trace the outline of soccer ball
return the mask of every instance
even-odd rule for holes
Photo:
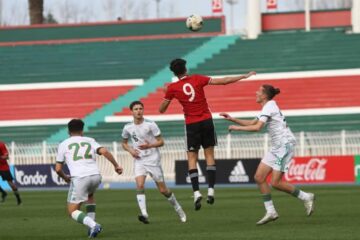
[[[203,24],[203,20],[201,16],[194,14],[190,16],[189,16],[186,21],[186,25],[189,30],[194,31],[198,31],[202,28]]]

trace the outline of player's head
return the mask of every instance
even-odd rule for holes
[[[68,126],[68,130],[70,135],[82,135],[84,126],[84,122],[80,119],[71,119],[73,120],[69,121]]]
[[[280,89],[279,88],[275,88],[271,85],[266,84],[262,85],[256,93],[256,102],[259,103],[273,99],[276,95],[280,93]]]
[[[144,104],[140,101],[133,101],[130,105],[129,107],[132,112],[134,119],[141,119],[143,118]]]
[[[172,72],[177,76],[186,74],[187,71],[186,66],[186,61],[183,59],[175,59],[170,62],[170,67],[169,67]]]

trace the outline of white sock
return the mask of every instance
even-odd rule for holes
[[[87,216],[82,211],[76,210],[75,210],[71,215],[74,220],[91,228],[95,227],[96,223],[94,220]]]
[[[96,213],[95,215],[96,204],[88,204],[84,207],[86,207],[87,215],[89,217],[93,219],[94,221],[95,219]]]
[[[89,217],[94,220],[95,220],[95,214],[96,216],[95,212],[88,212],[87,215]]]
[[[148,217],[148,215],[146,207],[146,198],[145,194],[137,194],[137,200],[141,213],[144,217]]]
[[[208,188],[208,196],[214,196],[214,188]]]
[[[273,204],[273,201],[271,200],[269,201],[265,201],[264,204],[267,212],[276,212],[275,208]]]
[[[172,193],[170,197],[169,196],[168,200],[170,203],[175,209],[176,210],[180,208],[181,208],[181,207],[176,199],[175,195]]]
[[[304,201],[309,199],[310,198],[309,194],[301,190],[299,190],[299,194],[298,197],[299,199]]]

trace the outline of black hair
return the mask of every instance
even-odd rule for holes
[[[176,76],[180,75],[185,74],[187,70],[186,67],[186,61],[183,59],[178,58],[173,60],[170,63],[170,69]]]
[[[68,125],[68,129],[70,133],[73,133],[82,132],[84,127],[84,122],[80,119],[71,119],[73,120],[69,121]]]
[[[271,85],[266,84],[262,85],[264,93],[266,94],[269,100],[273,99],[276,95],[280,93],[280,89],[279,88],[275,88]]]
[[[138,101],[133,101],[129,106],[130,110],[133,110],[133,107],[136,105],[142,105],[140,106],[144,107],[144,104],[140,101],[136,100]]]

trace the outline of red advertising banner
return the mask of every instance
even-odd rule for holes
[[[222,13],[223,11],[223,0],[212,0],[212,12],[215,13]]]
[[[284,179],[291,183],[353,183],[355,182],[354,169],[354,156],[318,156],[316,157],[296,157],[291,161],[288,172],[284,175]]]
[[[273,9],[277,9],[277,0],[267,0],[267,8],[268,10]]]

